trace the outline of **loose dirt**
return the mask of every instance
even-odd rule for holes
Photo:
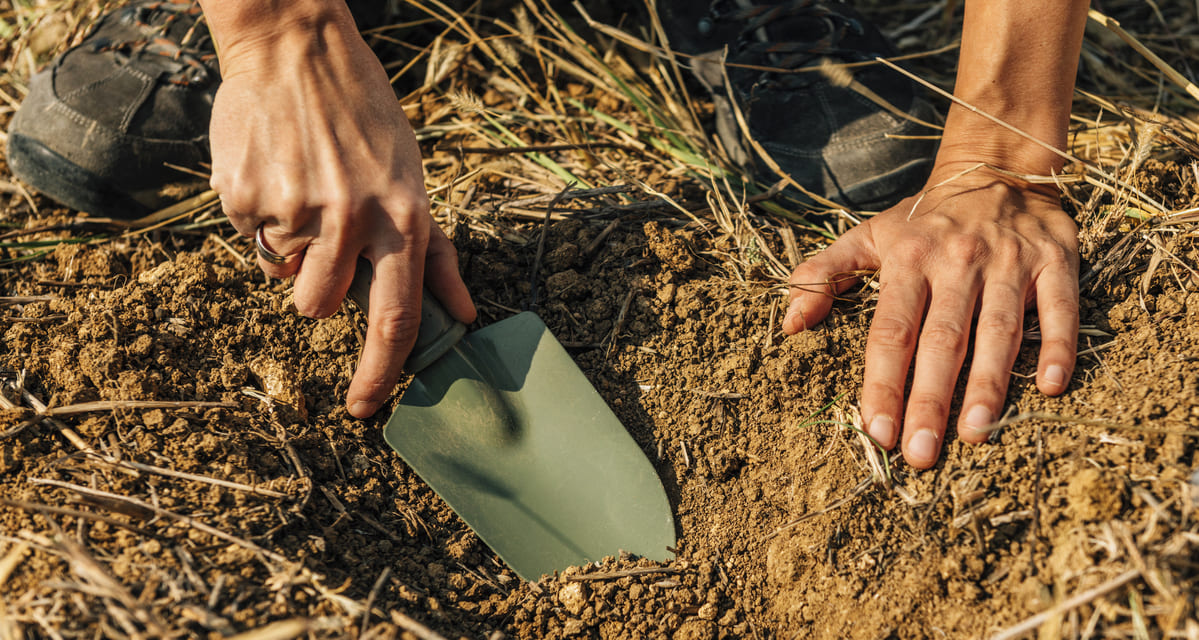
[[[1034,388],[1038,334],[1031,314],[1008,396],[1009,418],[985,445],[965,445],[950,435],[940,462],[932,471],[914,472],[895,454],[880,477],[853,426],[873,289],[862,286],[817,329],[787,338],[778,329],[785,302],[764,258],[747,257],[742,238],[664,207],[642,214],[601,209],[546,223],[545,256],[534,274],[541,221],[498,217],[492,226],[447,223],[485,326],[526,306],[536,281],[540,314],[653,462],[667,488],[679,532],[676,561],[661,563],[615,557],[526,584],[516,577],[387,446],[380,433],[391,407],[369,420],[354,420],[341,405],[362,341],[366,318],[350,305],[324,321],[299,317],[289,303],[289,282],[267,281],[252,264],[252,245],[225,226],[153,231],[59,246],[38,259],[7,263],[0,273],[0,383],[7,408],[0,412],[0,637],[221,637],[259,628],[262,637],[543,638],[982,638],[1044,614],[1028,637],[1199,637],[1196,615],[1199,484],[1199,249],[1193,224],[1135,229],[1135,219],[1086,226],[1080,361],[1065,395],[1048,399]],[[1181,211],[1199,202],[1191,157],[1172,147],[1138,169],[1137,186]],[[0,219],[12,231],[78,224],[74,213],[16,192],[6,197]],[[755,216],[764,255],[788,255],[778,221]],[[665,193],[700,210],[704,189],[676,181]],[[827,243],[818,233],[797,233],[796,256],[808,255]],[[54,229],[28,237],[65,237]],[[132,401],[177,403],[149,408]]]

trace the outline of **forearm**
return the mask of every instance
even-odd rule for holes
[[[961,50],[955,93],[955,97],[1059,150],[1065,148],[1071,101],[1088,5],[1087,0],[1020,1],[1016,0],[967,0]],[[1062,157],[1016,133],[1006,129],[956,103],[950,110],[937,163],[941,166],[986,162],[1017,173],[1047,174],[1063,167]]]

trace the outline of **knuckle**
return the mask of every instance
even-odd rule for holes
[[[347,221],[361,214],[366,207],[356,199],[354,195],[347,186],[342,185],[337,187],[327,188],[323,196],[322,208],[327,215],[332,216],[333,221]]]
[[[209,183],[212,189],[223,196],[238,191],[244,191],[248,185],[255,184],[244,168],[235,163],[227,162],[226,158],[218,155],[212,158],[211,169]]]
[[[231,179],[229,173],[223,170],[219,170],[215,164],[214,165],[209,182],[210,188],[218,194],[223,194],[229,190],[231,186]]]
[[[379,206],[389,212],[398,220],[419,220],[431,215],[432,209],[430,201],[426,192],[422,190],[416,191],[397,186],[383,193],[379,199]]]
[[[258,207],[258,200],[255,193],[248,189],[227,189],[219,191],[222,207],[230,216],[244,216],[254,214]]]
[[[942,352],[957,353],[965,347],[968,337],[968,331],[962,323],[946,319],[934,319],[926,322],[920,338],[922,351],[927,350]]]
[[[977,262],[986,256],[990,249],[987,243],[979,236],[968,234],[955,234],[946,241],[944,249],[948,253],[948,258],[956,264],[970,265]]]
[[[422,194],[418,197],[407,197],[401,198],[401,203],[397,208],[402,211],[407,211],[410,217],[418,219],[422,219],[431,215],[431,204],[427,196]]]
[[[419,252],[426,250],[430,243],[431,237],[431,229],[432,219],[428,216],[404,216],[397,221],[396,226],[401,242]]]
[[[1073,246],[1065,246],[1055,242],[1047,244],[1042,250],[1046,267],[1056,271],[1069,271],[1074,269],[1077,262],[1078,251],[1077,250],[1077,241],[1075,240]]]
[[[876,318],[870,329],[869,340],[882,347],[896,350],[907,349],[914,345],[916,338],[916,332],[914,326],[904,321],[888,318]]]
[[[1052,295],[1042,298],[1038,298],[1037,303],[1038,309],[1042,312],[1050,315],[1076,318],[1079,313],[1079,303],[1077,298],[1073,296]]]
[[[277,218],[281,227],[288,232],[292,231],[288,223],[296,218],[304,209],[304,199],[298,191],[292,188],[284,188],[272,200],[271,213]]]
[[[1023,324],[1023,316],[1012,309],[998,309],[986,312],[979,317],[977,329],[979,335],[985,335],[1005,341],[1012,342],[1019,340],[1022,336]]]
[[[1008,268],[1017,266],[1022,262],[1026,254],[1026,249],[1024,243],[1017,238],[1009,235],[1005,235],[996,239],[991,243],[990,250],[995,259],[1003,266]]]
[[[1049,226],[1049,231],[1053,236],[1062,248],[1072,252],[1077,252],[1080,242],[1078,234],[1079,227],[1071,217],[1067,216],[1063,216],[1056,219],[1055,223]]]
[[[419,319],[419,314],[403,309],[380,311],[380,316],[376,322],[377,335],[382,347],[390,352],[408,348],[414,343],[417,335]]]
[[[431,233],[430,225],[432,224],[431,219],[427,216],[402,217],[396,226],[404,236],[411,237],[413,241],[417,241],[423,244],[428,244]]]

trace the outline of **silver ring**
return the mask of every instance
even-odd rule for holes
[[[274,252],[265,245],[263,235],[263,226],[259,225],[256,230],[255,241],[258,256],[268,263],[275,265],[281,265],[287,263],[291,256],[280,255]]]

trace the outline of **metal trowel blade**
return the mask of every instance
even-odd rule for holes
[[[385,439],[470,527],[524,579],[535,580],[548,573],[625,552],[656,560],[668,560],[676,538],[669,502],[653,466],[571,358],[536,315],[525,312],[466,335],[451,350],[417,374],[385,427]]]

